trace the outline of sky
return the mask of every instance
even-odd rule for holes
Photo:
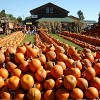
[[[20,15],[24,20],[25,18],[26,17],[31,16],[30,11],[31,10],[43,5],[50,2],[62,8],[64,8],[64,9],[69,11],[69,15],[74,15],[72,16],[78,17],[77,13],[80,9],[82,11],[85,18],[85,20],[93,20],[98,21],[98,17],[99,17],[98,15],[100,11],[100,0],[0,0],[0,11],[3,10],[5,10],[6,13],[11,14],[15,17],[19,17]]]

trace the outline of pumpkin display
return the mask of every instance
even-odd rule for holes
[[[26,42],[21,45],[21,41],[25,38],[26,34],[22,34],[22,32],[15,32],[2,38],[0,38],[0,45],[4,44],[0,49],[0,54],[2,58],[0,58],[0,99],[8,100],[12,99],[16,99],[23,100],[21,99],[34,100],[53,100],[80,99],[99,99],[100,97],[100,52],[97,47],[100,45],[94,47],[94,46],[87,43],[80,42],[80,44],[84,47],[84,46],[88,47],[81,50],[79,50],[75,47],[74,46],[70,46],[67,44],[56,39],[48,34],[47,30],[42,29],[37,32],[39,33],[34,35],[34,40],[35,45],[33,45],[30,41]],[[82,40],[85,40],[85,37],[89,39],[87,36],[85,36],[73,33],[67,34],[71,37],[66,37],[72,41],[77,41],[78,42],[78,37],[81,37]],[[8,42],[5,47],[5,43],[6,38],[10,41]],[[90,37],[90,41],[95,38]],[[76,37],[77,39],[73,40],[73,38],[72,37]],[[62,33],[66,36],[66,32]],[[97,50],[93,53],[92,50]],[[88,48],[93,48],[94,49],[88,49]],[[62,34],[59,34],[59,36],[62,35]]]

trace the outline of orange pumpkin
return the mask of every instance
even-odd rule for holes
[[[66,64],[64,62],[60,61],[58,61],[56,65],[60,65],[64,71],[66,68]]]
[[[90,85],[92,87],[94,87],[98,89],[99,91],[100,87],[100,78],[99,77],[95,77],[91,80]]]
[[[73,90],[76,86],[77,82],[76,78],[72,75],[68,75],[64,77],[64,87],[68,90]]]
[[[100,63],[95,63],[93,67],[96,73],[96,76],[100,76]]]
[[[22,46],[18,46],[16,49],[16,52],[19,53],[25,54],[26,50],[26,47],[24,45],[20,45]]]
[[[60,61],[64,62],[64,61],[68,59],[67,55],[66,55],[63,53],[59,53],[57,56],[57,60]]]
[[[89,87],[85,92],[85,97],[88,99],[97,99],[99,96],[98,90],[94,87]]]
[[[55,64],[51,61],[49,61],[45,63],[44,68],[47,70],[51,70],[51,69],[54,65]]]
[[[46,56],[44,54],[40,54],[38,58],[40,61],[42,66],[43,65],[46,63]]]
[[[28,61],[23,61],[19,64],[19,68],[24,72],[27,72],[29,70],[29,66]]]
[[[89,81],[92,79],[94,79],[92,78],[96,76],[96,72],[95,71],[92,67],[88,67],[85,71],[82,72],[82,76]]]
[[[81,89],[83,91],[85,91],[88,87],[88,81],[84,78],[78,78],[77,81],[77,87]]]
[[[56,79],[61,77],[63,74],[63,70],[61,66],[59,65],[55,65],[51,68],[50,72],[52,77]]]
[[[23,75],[23,72],[18,68],[17,68],[15,69],[11,72],[11,76],[16,76],[20,78],[20,80]]]
[[[69,93],[66,89],[62,88],[61,88],[57,90],[56,93],[56,98],[59,100],[67,100],[69,97]]]
[[[56,53],[53,51],[49,51],[46,53],[46,57],[48,60],[49,62],[49,60],[52,61],[56,59]]]
[[[33,87],[34,83],[34,80],[32,76],[28,74],[26,74],[22,76],[21,81],[21,85],[23,89],[27,90]]]
[[[72,68],[73,67],[72,63],[73,65],[74,60],[69,58],[70,59],[65,60],[66,68]]]
[[[36,79],[39,81],[44,81],[44,79],[45,79],[47,74],[45,70],[43,69],[38,69],[36,73]]]
[[[44,92],[44,100],[55,100],[56,99],[55,92],[52,90],[48,90]]]
[[[36,88],[30,88],[28,91],[26,97],[27,95],[28,100],[41,100],[41,94],[40,90],[39,90]]]
[[[19,64],[20,63],[23,61],[24,61],[24,55],[21,53],[16,53],[15,56],[15,62]]]
[[[17,90],[20,86],[20,80],[17,76],[13,76],[9,78],[8,83],[8,87],[13,90]]]
[[[9,73],[8,73],[7,69],[3,68],[0,68],[0,76],[3,78],[8,78]]]
[[[29,67],[32,72],[36,72],[41,66],[41,63],[39,59],[36,58],[32,59],[29,63]]]
[[[71,91],[70,96],[72,99],[83,99],[84,93],[83,95],[83,91],[79,88],[75,88]]]
[[[55,85],[55,81],[52,79],[46,79],[44,82],[44,88],[47,90],[52,90],[53,89]]]

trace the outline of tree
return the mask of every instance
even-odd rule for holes
[[[77,13],[80,20],[83,20],[84,18],[84,17],[83,13],[80,9]]]
[[[3,18],[1,17],[6,17],[5,10],[2,10],[0,13],[0,17]]]
[[[17,19],[19,23],[22,23],[22,18],[19,16]]]

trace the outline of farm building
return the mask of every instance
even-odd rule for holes
[[[67,30],[73,32],[80,32],[88,25],[90,25],[90,21],[92,26],[95,22],[96,24],[96,21],[91,21],[87,20],[89,21],[85,20],[80,20],[80,19],[76,17],[71,15],[69,17],[69,13],[70,11],[64,9],[54,4],[49,2],[49,3],[43,5],[34,9],[30,10],[31,16],[31,18],[27,20],[25,20],[26,24],[29,25],[33,25],[31,24],[35,25],[34,24],[38,26],[39,27],[41,27],[42,24],[43,28],[45,28],[52,29],[50,28],[56,25],[53,25],[48,28],[47,25],[47,21],[49,25],[52,21],[53,23],[55,22],[61,24],[61,28],[62,26],[63,30]],[[55,29],[57,28],[56,26]],[[46,26],[45,24],[46,22]]]

